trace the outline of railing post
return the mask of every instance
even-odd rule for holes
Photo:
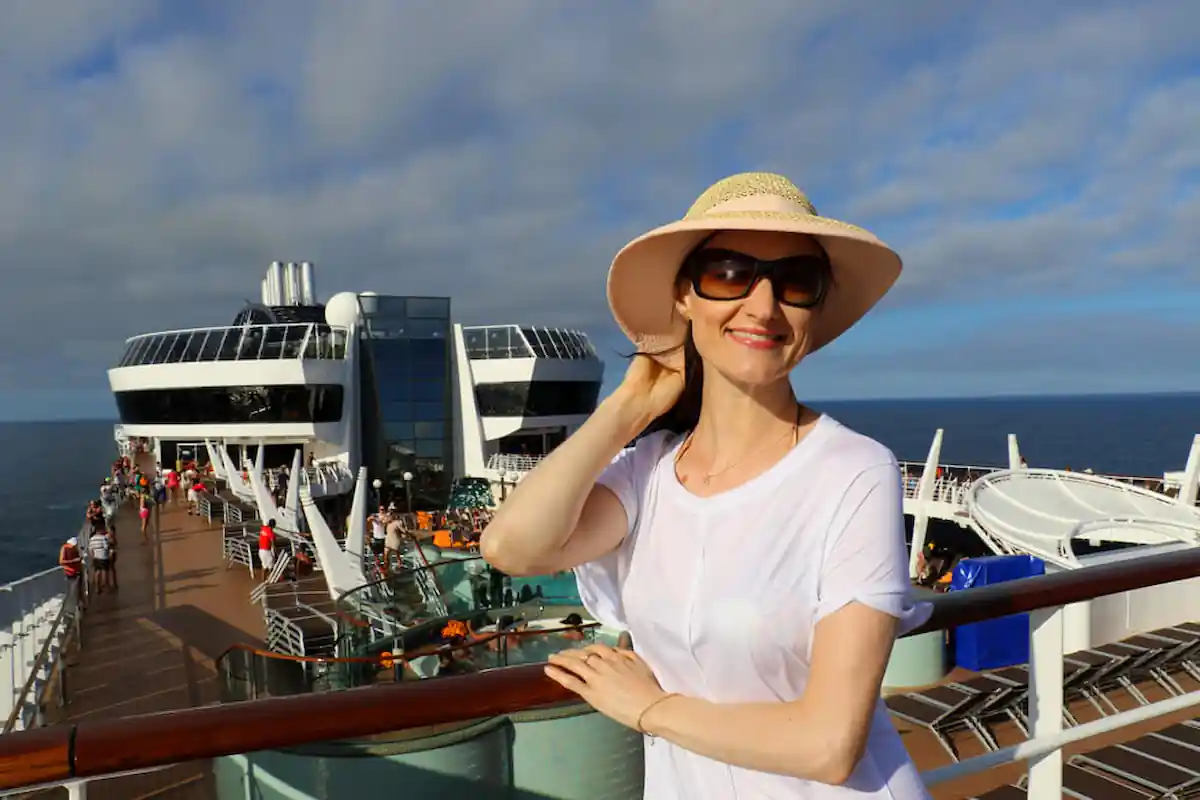
[[[87,796],[87,780],[81,780],[66,784],[69,800],[86,800]]]
[[[1064,608],[1060,606],[1030,612],[1029,711],[1031,740],[1053,737],[1063,730],[1063,674]],[[1029,800],[1058,800],[1062,795],[1063,754],[1060,748],[1030,760],[1028,790]]]

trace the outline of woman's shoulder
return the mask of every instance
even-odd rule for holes
[[[886,445],[839,422],[826,414],[821,420],[826,432],[822,440],[823,445],[816,460],[817,468],[826,474],[836,474],[851,480],[867,472],[899,472],[899,466],[894,454]]]

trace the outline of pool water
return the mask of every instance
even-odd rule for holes
[[[527,577],[523,578],[512,578],[512,588],[515,596],[519,596],[522,587],[527,585],[535,592],[540,585],[544,599],[560,604],[569,605],[580,605],[581,603],[575,578],[573,571],[566,571],[551,575]]]

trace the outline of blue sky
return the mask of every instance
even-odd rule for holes
[[[315,261],[319,294],[348,290],[452,295],[456,317],[468,324],[515,321],[583,328],[609,357],[608,386],[619,380],[625,343],[611,322],[602,292],[607,263],[629,237],[680,215],[709,183],[731,172],[765,168],[791,176],[826,214],[871,228],[903,254],[906,269],[894,292],[859,326],[796,371],[801,394],[812,399],[1199,390],[1200,286],[1200,7],[1188,2],[850,2],[654,0],[586,4],[274,0],[179,5],[161,0],[13,1],[0,34],[0,236],[7,290],[0,295],[0,419],[111,416],[105,372],[133,333],[229,321],[273,259]]]

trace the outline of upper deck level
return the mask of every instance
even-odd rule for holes
[[[592,360],[597,359],[596,352],[585,333],[565,328],[525,327],[514,325],[464,327],[463,332],[468,358],[472,360],[514,359]]]
[[[341,360],[346,358],[348,329],[320,323],[292,323],[250,324],[177,330],[143,334],[130,338],[116,368],[124,368],[154,365],[230,361],[250,361],[294,359]]]

